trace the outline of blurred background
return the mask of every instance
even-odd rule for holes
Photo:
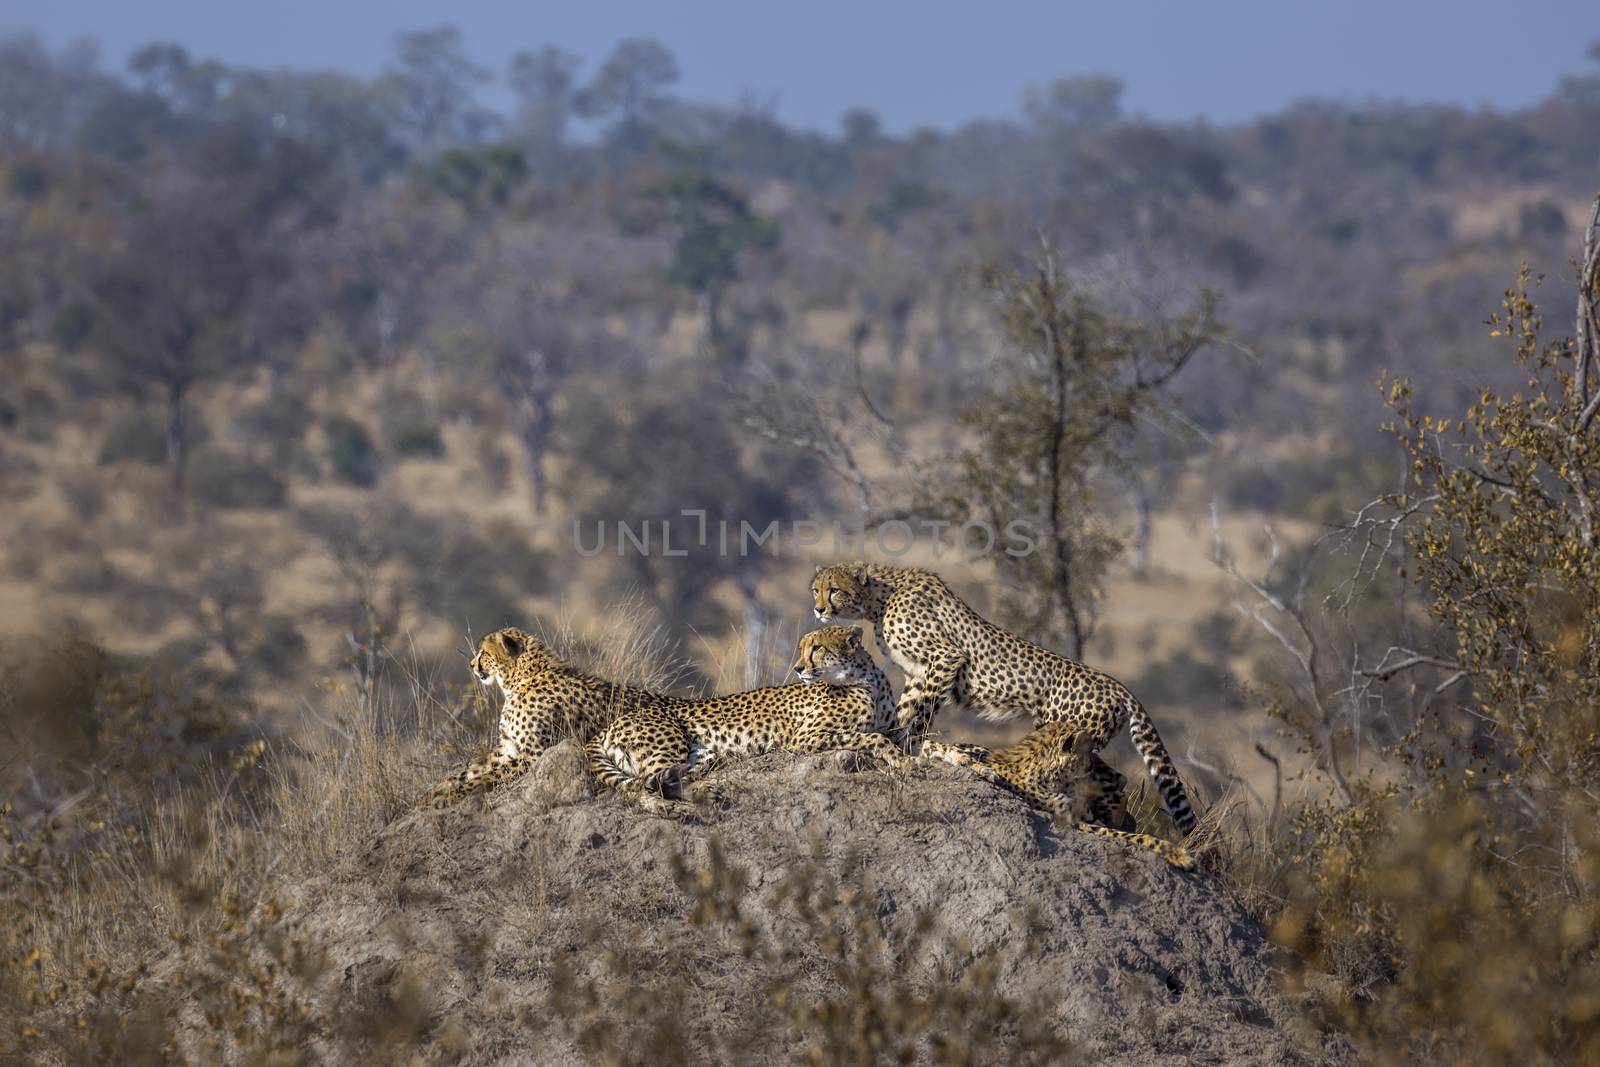
[[[1580,242],[1600,147],[1600,21],[1580,2],[1502,18],[1491,4],[1343,5],[1312,11],[1160,4],[1126,14],[1058,4],[808,4],[804,18],[736,4],[475,5],[446,17],[432,4],[50,4],[11,0],[0,19],[0,591],[7,664],[8,784],[49,793],[39,768],[136,762],[135,777],[244,751],[338,705],[425,682],[456,715],[462,647],[500,624],[563,626],[580,642],[622,611],[658,628],[686,686],[726,688],[774,681],[810,618],[807,581],[831,544],[664,556],[658,523],[691,508],[732,524],[1029,521],[1070,554],[970,560],[925,536],[904,560],[936,566],[983,611],[1126,679],[1153,709],[1188,774],[1262,782],[1274,730],[1258,709],[1283,676],[1279,644],[1253,624],[1216,552],[1259,571],[1399,485],[1407,460],[1385,433],[1380,373],[1408,376],[1438,410],[1459,411],[1487,384],[1521,379],[1480,328],[1522,261],[1560,275]],[[654,527],[654,552],[577,552],[573,523]],[[1054,313],[1086,326],[1064,380],[1044,338]],[[951,732],[993,739],[1006,732],[953,715]]]

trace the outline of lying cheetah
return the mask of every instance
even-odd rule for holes
[[[499,723],[499,744],[493,752],[436,785],[427,798],[432,807],[443,807],[477,789],[489,788],[523,774],[546,749],[568,736],[586,743],[621,713],[641,707],[664,708],[685,704],[689,701],[600,679],[567,665],[534,636],[516,628],[504,628],[484,636],[471,663],[471,671],[485,686],[499,685],[505,696]]]
[[[1025,712],[1037,722],[1062,721],[1088,737],[1098,750],[1126,726],[1177,828],[1186,836],[1198,824],[1183,785],[1146,710],[1125,686],[1107,675],[1025,641],[980,616],[933,573],[920,569],[856,562],[817,568],[812,584],[814,610],[818,620],[861,619],[873,622],[880,650],[906,673],[906,683],[896,709],[896,727],[903,742],[914,746],[930,728],[936,711],[951,700],[976,707],[988,717],[1007,718]]]
[[[1097,803],[1107,802],[1104,782],[1096,776],[1091,762],[1096,759],[1094,736],[1078,732],[1069,722],[1048,722],[1011,747],[993,750],[970,744],[947,744],[935,741],[924,742],[920,755],[967,767],[983,777],[1013,791],[1031,803],[1074,825],[1078,830],[1149,848],[1179,869],[1190,869],[1194,863],[1186,850],[1148,834],[1128,832],[1086,820],[1095,817]],[[1110,800],[1119,823],[1124,805],[1120,796]],[[1123,777],[1114,771],[1118,792]]]
[[[1078,777],[1083,779],[1084,815],[1089,822],[1114,830],[1129,830],[1135,825],[1127,810],[1126,793],[1126,777],[1104,761],[1090,745],[1082,768],[1075,771]],[[997,752],[984,746],[966,743],[949,743],[924,740],[920,750],[920,755],[967,767],[990,764]],[[1028,742],[1035,734],[1031,734],[1024,741],[999,752],[1008,752]],[[1036,729],[1036,734],[1056,724],[1047,724]],[[1068,735],[1076,733],[1068,729]]]
[[[671,797],[685,781],[727,757],[755,755],[779,749],[803,752],[834,750],[870,752],[895,765],[904,758],[884,733],[893,725],[893,695],[886,677],[863,646],[860,628],[830,627],[802,635],[793,669],[801,683],[753,690],[688,704],[636,708],[612,722],[587,745],[592,772],[605,784]]]

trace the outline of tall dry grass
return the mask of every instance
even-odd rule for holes
[[[135,778],[86,773],[82,785],[45,802],[50,792],[40,784],[78,756],[30,749],[37,766],[9,766],[6,780],[22,799],[0,813],[0,1053],[69,1061],[93,1055],[96,1040],[123,1041],[154,1017],[136,1004],[153,965],[181,945],[210,943],[221,970],[188,977],[229,1005],[258,972],[257,947],[277,944],[311,978],[310,950],[276,935],[278,886],[353,855],[455,764],[478,755],[493,742],[499,700],[452,662],[427,660],[410,647],[383,648],[381,683],[359,688],[331,683],[291,728],[227,749],[186,753],[183,773]],[[587,629],[563,612],[540,630],[559,655],[600,675],[655,688],[676,688],[689,672],[667,643],[666,633],[634,604],[623,604]],[[80,690],[55,684],[56,658],[7,657],[0,679],[8,728],[59,712],[40,692],[84,700]],[[285,1019],[245,1018],[231,1009],[211,1013],[251,1037],[257,1052],[300,1035],[299,1025],[274,1030],[306,1005],[282,1001]],[[150,1032],[155,1062],[182,1054],[172,1028]],[[106,688],[136,701],[141,691],[116,682]],[[116,745],[120,735],[101,730],[96,745]],[[261,986],[252,992],[271,1001],[283,990]]]

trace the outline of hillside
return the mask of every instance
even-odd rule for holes
[[[1004,1046],[1035,1023],[1070,1041],[1086,1063],[1344,1063],[1338,1046],[1322,1047],[1277,994],[1270,947],[1256,926],[1203,874],[1179,874],[1152,855],[1051,828],[1025,805],[952,767],[927,765],[898,773],[842,770],[832,757],[767,756],[712,776],[696,815],[673,821],[645,815],[610,793],[596,797],[575,744],[551,750],[524,781],[469,810],[404,814],[322,874],[282,890],[294,938],[327,952],[330,980],[314,1014],[346,1024],[313,1040],[324,1053],[342,1039],[371,1052],[373,1035],[425,1030],[424,1048],[472,1063],[579,1063],[579,1045],[590,1062],[794,1062],[803,1044],[834,1062],[868,1038],[903,1039],[927,1060],[937,1034],[984,1062],[1026,1050]],[[767,987],[785,989],[791,1015],[776,1007]],[[389,1020],[367,1032],[349,1023],[360,1018]]]

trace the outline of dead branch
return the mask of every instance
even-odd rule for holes
[[[1266,527],[1271,549],[1263,579],[1252,579],[1239,571],[1225,550],[1221,532],[1218,506],[1214,500],[1211,506],[1215,565],[1253,593],[1261,601],[1249,609],[1238,606],[1284,648],[1299,666],[1317,722],[1318,743],[1329,775],[1348,802],[1355,798],[1344,774],[1336,743],[1334,714],[1323,695],[1325,685],[1319,663],[1319,644],[1308,625],[1303,608],[1303,595],[1310,568],[1310,560],[1303,566],[1297,582],[1295,597],[1291,602],[1272,592],[1265,584],[1279,557],[1279,542],[1271,526]]]

